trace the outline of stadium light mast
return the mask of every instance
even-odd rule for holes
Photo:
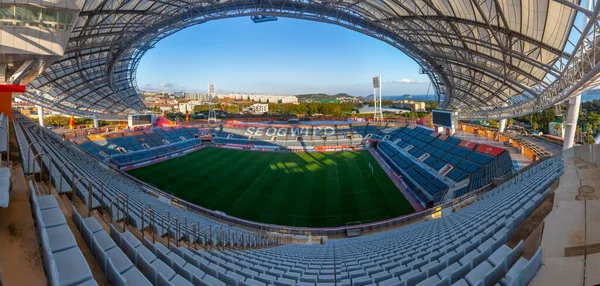
[[[216,122],[215,104],[214,102],[209,102],[209,107],[208,122]]]
[[[374,113],[374,121],[383,121],[382,106],[382,97],[381,76],[375,76],[377,77],[373,77],[373,82],[374,94],[373,92],[374,98],[374,104],[375,108]]]

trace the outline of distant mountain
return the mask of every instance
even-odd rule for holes
[[[296,95],[300,102],[301,101],[317,101],[343,99],[350,99],[355,98],[355,97],[346,93],[339,93],[334,95],[330,95],[322,93],[317,93],[315,94],[304,94]]]

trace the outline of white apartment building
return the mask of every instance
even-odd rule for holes
[[[179,110],[181,113],[185,113],[187,109],[190,113],[193,113],[195,105],[190,103],[183,103],[179,104]]]
[[[268,109],[268,104],[254,104],[249,108],[251,109],[253,113],[258,114],[262,114],[267,113],[269,108]]]

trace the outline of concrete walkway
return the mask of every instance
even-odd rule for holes
[[[579,285],[588,286],[600,284],[600,253],[589,254],[585,250],[582,255],[565,255],[565,247],[577,247],[596,244],[600,243],[600,168],[593,164],[587,163],[578,158],[565,158],[565,173],[560,179],[560,183],[555,193],[553,209],[544,222],[541,245],[543,249],[543,265],[532,281],[530,285]]]
[[[19,150],[14,135],[14,129],[12,129],[12,124],[9,124],[11,129],[10,138],[10,148],[11,152],[10,157],[13,163],[11,188],[9,192],[10,199],[8,208],[0,208],[0,285],[6,286],[17,285],[47,285],[47,281],[42,263],[40,251],[28,194],[29,188],[25,180],[20,161],[19,154]]]

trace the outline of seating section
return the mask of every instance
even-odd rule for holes
[[[370,139],[383,141],[378,149],[381,154],[390,161],[394,162],[393,166],[397,166],[400,172],[415,180],[417,184],[405,179],[415,193],[422,193],[418,195],[426,205],[430,205],[439,202],[447,189],[453,185],[467,180],[468,184],[455,190],[453,198],[461,196],[471,191],[476,190],[489,184],[496,178],[504,178],[512,174],[514,168],[509,152],[501,148],[466,141],[450,136],[441,135],[431,130],[413,125],[400,124],[376,129]],[[443,182],[434,178],[438,173],[450,181]],[[422,165],[420,166],[416,161],[422,161]]]
[[[8,208],[9,202],[9,194],[11,179],[11,172],[10,168],[6,167],[0,167],[0,207],[4,208]]]
[[[9,192],[11,180],[11,170],[7,167],[3,167],[1,159],[0,161],[0,207],[7,208],[9,203]],[[4,130],[0,129],[0,154],[5,154],[4,157],[7,162],[8,160],[8,139]],[[0,113],[0,126],[3,126],[8,132],[8,118]]]
[[[331,240],[322,245],[288,245],[261,249],[220,251],[216,250],[198,251],[172,245],[167,246],[144,239],[142,243],[130,232],[122,233],[111,227],[111,236],[148,279],[162,285],[186,285],[190,282],[196,285],[428,285],[527,285],[541,265],[541,249],[529,260],[522,257],[524,245],[522,241],[513,249],[506,245],[517,226],[550,194],[549,185],[563,174],[563,163],[559,158],[553,158],[542,162],[480,197],[479,201],[455,212],[435,220],[423,222],[400,228],[360,237]]]
[[[531,262],[519,257],[524,249],[522,243],[513,250],[505,245],[513,231],[525,217],[551,193],[546,187],[563,173],[563,167],[560,158],[544,162],[529,172],[500,186],[482,197],[479,202],[442,218],[367,236],[329,241],[324,245],[289,245],[266,249],[201,252],[207,266],[201,269],[207,273],[215,273],[222,282],[227,280],[219,277],[235,273],[244,277],[238,277],[239,285],[251,285],[278,284],[291,285],[301,283],[324,285],[335,283],[339,285],[369,285],[375,283],[382,285],[425,285],[458,283],[462,280],[470,285],[493,285],[503,279],[506,283],[518,279],[520,285],[526,285],[541,263],[534,257]]]
[[[75,166],[76,177],[89,177],[104,185],[103,193],[96,183],[92,189],[93,199],[116,218],[119,210],[109,203],[119,195],[128,194],[127,221],[141,230],[142,210],[152,209],[157,217],[166,217],[166,224],[160,219],[156,219],[151,226],[158,236],[168,233],[177,240],[185,239],[218,246],[234,246],[228,250],[196,250],[162,244],[139,238],[129,231],[121,232],[111,225],[109,237],[94,218],[83,218],[75,213],[74,221],[112,285],[144,284],[163,285],[438,285],[526,285],[533,277],[541,264],[541,249],[529,260],[522,257],[523,242],[512,249],[506,245],[515,230],[551,193],[549,186],[565,172],[561,158],[550,158],[540,161],[499,186],[478,197],[472,204],[436,219],[364,236],[329,241],[321,245],[300,245],[292,244],[277,246],[251,232],[228,226],[160,202],[146,193],[142,187],[118,173],[111,171],[67,141],[62,141],[59,136],[22,118],[19,122],[29,141],[39,141],[44,151],[50,155],[55,165],[70,160]],[[32,192],[36,209],[38,230],[64,225],[64,216],[52,203],[53,197],[36,197]],[[382,141],[379,150],[397,161],[399,166],[414,153],[402,152],[392,145],[401,142],[384,137],[396,131],[395,126],[365,126],[364,133],[370,128]],[[74,249],[68,239],[60,239],[61,243],[43,242],[49,254],[48,265],[53,266],[57,253]],[[474,164],[488,159],[475,154],[472,148],[469,154],[451,154]],[[188,228],[191,224],[207,231],[192,236]],[[54,280],[71,278],[57,267],[58,274],[52,276]],[[85,193],[85,185],[75,185],[75,192]],[[420,169],[404,165],[410,170],[427,173],[424,167]],[[72,267],[80,273],[87,273],[82,265]],[[239,248],[258,245],[274,247],[247,249]],[[188,222],[180,231],[175,231],[183,221]],[[423,174],[420,183],[426,184],[427,177]],[[68,231],[61,231],[59,235],[73,234]]]
[[[39,173],[40,169],[37,161],[33,161],[34,156],[33,151],[28,149],[28,143],[22,130],[19,124],[16,124],[15,120],[13,120],[13,124],[18,144],[24,173],[26,174],[33,173]],[[29,164],[32,163],[32,166],[30,170]],[[33,143],[32,148],[37,147]]]
[[[199,128],[177,128],[165,127],[163,128],[152,128],[147,130],[141,131],[113,133],[104,135],[90,135],[88,139],[81,139],[77,140],[78,145],[88,153],[102,160],[110,160],[110,162],[118,166],[123,166],[155,159],[164,156],[193,148],[201,145]]]
[[[153,227],[155,232],[161,236],[165,234],[170,227],[172,236],[181,239],[190,232],[193,224],[202,234],[194,238],[203,245],[210,244],[214,246],[242,246],[251,247],[271,245],[273,241],[250,231],[238,229],[202,216],[181,209],[159,201],[142,186],[120,173],[111,170],[84,152],[69,141],[63,141],[61,137],[53,132],[43,128],[21,115],[17,115],[18,121],[29,142],[39,141],[45,152],[51,156],[53,164],[60,166],[66,162],[71,162],[74,167],[74,175],[70,168],[65,168],[63,178],[71,187],[73,183],[73,178],[93,178],[92,191],[92,201],[89,200],[88,183],[86,179],[77,180],[73,191],[87,205],[91,204],[92,208],[102,208],[116,217],[118,213],[121,218],[127,215],[127,222],[138,229],[142,227],[141,218],[143,210],[152,209],[157,217],[165,216],[168,220],[156,220]],[[118,196],[126,196],[127,208],[110,203]],[[234,233],[244,238],[240,240],[231,240],[226,234]],[[175,236],[175,230],[179,227],[179,235]],[[144,224],[149,225],[148,216]],[[58,188],[55,180],[54,185]],[[187,225],[182,224],[186,221]]]
[[[30,180],[30,198],[36,227],[41,243],[42,255],[44,268],[52,286],[63,285],[98,285],[93,277],[87,261],[78,247],[76,241],[54,196],[50,195],[40,196],[36,195],[35,187]]]
[[[154,285],[192,285],[190,277],[185,278],[174,271],[172,265],[168,265],[162,260],[157,257],[156,252],[149,249],[144,245],[130,232],[126,232],[122,233],[117,230],[111,225],[110,235],[117,244],[136,265],[149,281]],[[196,268],[195,271],[197,272],[200,270]]]
[[[362,145],[363,135],[356,131],[360,127],[354,127],[355,123],[350,124],[312,125],[279,125],[275,124],[271,125],[254,124],[250,125],[240,124],[241,125],[224,124],[214,129],[214,137],[213,142],[217,144],[231,144],[259,146],[274,146],[283,149],[300,149],[313,150],[317,147],[326,146],[358,146]]]
[[[396,172],[401,173],[401,170],[405,172],[410,179],[403,180],[416,195],[418,195],[421,201],[431,204],[434,202],[440,201],[442,197],[448,189],[448,185],[434,176],[430,173],[415,163],[405,155],[401,153],[388,142],[380,142],[378,147],[381,153],[388,155],[383,157],[387,159],[389,166],[393,168]],[[417,185],[411,181],[416,181]]]
[[[206,126],[194,127],[172,127],[152,128],[141,131],[129,131],[99,135],[91,135],[87,138],[80,138],[75,141],[85,151],[101,160],[107,160],[119,167],[152,160],[196,147],[202,144],[201,138],[212,133],[215,137],[211,140],[216,144],[233,144],[259,148],[303,149],[312,150],[326,146],[362,146],[363,133],[367,131],[368,123],[355,124],[311,125],[302,126],[294,125],[239,125],[221,124],[210,127]],[[375,130],[375,126],[368,130]],[[251,128],[252,132],[248,132]]]
[[[126,285],[152,285],[152,283],[135,267],[131,261],[121,249],[113,240],[94,217],[83,218],[73,206],[73,218],[74,222],[84,238],[84,239],[109,282],[113,285],[123,286]]]
[[[8,139],[7,135],[8,129],[8,118],[6,115],[5,117],[3,113],[0,113],[0,153],[6,153],[8,149]]]

